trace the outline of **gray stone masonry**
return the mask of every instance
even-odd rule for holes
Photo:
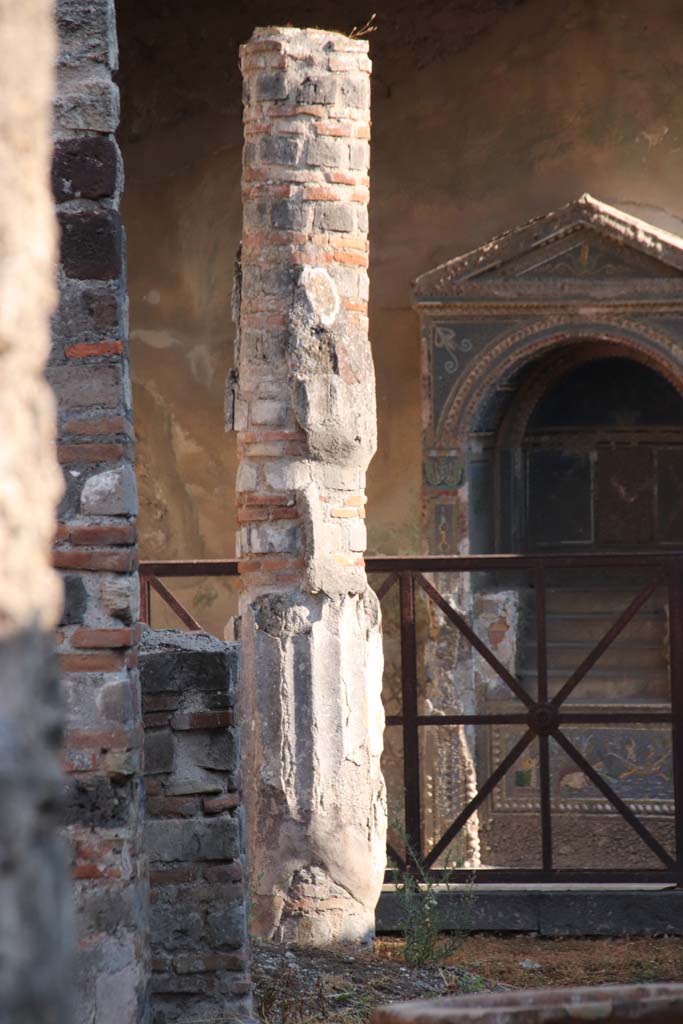
[[[79,946],[77,1024],[139,1024],[146,1020],[149,967],[147,870],[142,852],[142,726],[136,657],[138,606],[136,525],[137,498],[133,465],[133,434],[127,347],[127,300],[124,234],[118,209],[124,177],[115,134],[119,118],[118,88],[112,79],[118,66],[114,0],[56,0],[56,14],[59,37],[52,184],[62,236],[58,271],[59,305],[53,321],[49,378],[58,401],[58,454],[65,480],[53,557],[65,580],[66,604],[58,637],[66,705],[65,765],[68,772],[67,827],[73,855]]]
[[[154,1024],[170,1024],[174,1021],[249,1019],[252,1011],[246,919],[244,828],[240,794],[238,731],[233,720],[238,668],[238,645],[222,642],[205,634],[144,630],[140,647],[140,665],[144,712],[146,813],[145,846],[151,867],[153,977],[152,1002]]]
[[[241,605],[242,669],[239,699],[244,741],[244,786],[248,828],[252,928],[259,937],[314,943],[370,940],[385,863],[385,798],[380,766],[383,726],[381,698],[382,655],[379,606],[365,576],[365,472],[377,445],[374,373],[368,334],[369,61],[366,42],[321,30],[258,29],[241,51],[244,91],[243,230],[241,276],[234,291],[237,328],[234,415],[238,439],[238,551],[242,581]]]
[[[50,544],[61,483],[54,453],[54,401],[42,375],[49,349],[49,315],[54,305],[53,267],[56,243],[55,220],[47,184],[50,153],[50,125],[55,39],[51,4],[46,0],[0,0],[0,414],[3,426],[0,475],[0,821],[0,1020],[5,1024],[68,1024],[71,1020],[70,965],[73,937],[66,852],[56,830],[62,784],[58,753],[63,718],[53,640],[62,590],[50,564]]]

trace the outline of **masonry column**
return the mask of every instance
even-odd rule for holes
[[[143,850],[142,725],[137,657],[139,598],[136,521],[137,508],[128,345],[128,303],[125,261],[125,236],[119,211],[123,180],[122,159],[114,136],[119,122],[119,92],[114,80],[118,55],[114,0],[56,0],[58,43],[52,183],[62,237],[57,275],[59,303],[52,325],[52,350],[47,374],[58,403],[58,454],[66,483],[59,511],[53,563],[64,573],[65,606],[58,638],[67,715],[64,754],[68,774],[65,821],[72,851],[78,943],[76,1024],[139,1024],[147,1019],[150,957],[148,872]]]
[[[55,45],[52,4],[46,0],[0,0],[0,385],[0,414],[3,426],[0,465],[0,1017],[4,1024],[65,1024],[70,1019],[68,993],[71,938],[66,854],[56,834],[61,781],[58,758],[61,712],[52,634],[57,618],[62,591],[50,564],[50,547],[61,484],[54,452],[54,401],[42,373],[49,349],[48,318],[54,304],[53,267],[57,237],[48,186],[50,148],[49,139]]]
[[[385,863],[385,798],[380,766],[383,725],[381,698],[382,651],[379,607],[365,576],[364,474],[376,447],[375,384],[367,321],[368,275],[367,208],[368,192],[370,63],[365,42],[322,30],[258,29],[240,52],[245,85],[244,212],[241,279],[236,290],[238,327],[235,425],[239,433],[238,503],[242,633],[241,705],[253,931],[261,936],[320,944],[337,940],[362,941],[371,938]]]

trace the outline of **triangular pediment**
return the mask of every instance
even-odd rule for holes
[[[529,222],[493,239],[479,248],[447,262],[418,278],[415,284],[416,300],[443,297],[466,292],[471,283],[479,294],[497,281],[517,279],[526,282],[552,283],[552,279],[584,281],[618,281],[680,278],[683,274],[683,239],[607,205],[586,194],[559,210]]]

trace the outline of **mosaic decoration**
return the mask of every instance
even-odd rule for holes
[[[454,449],[440,450],[431,449],[425,452],[423,467],[423,476],[425,485],[429,488],[439,490],[450,490],[458,488],[463,483],[464,473],[464,463],[458,451]]]
[[[516,276],[526,275],[530,276],[630,278],[679,276],[679,272],[644,254],[629,248],[622,244],[611,242],[588,230],[575,233],[557,243],[548,245],[517,260],[513,260],[492,272]]]
[[[635,812],[666,815],[674,813],[671,738],[671,727],[667,724],[630,724],[626,726],[590,725],[564,725],[562,732],[623,801]],[[570,757],[551,739],[549,745],[551,773],[551,806],[555,812],[617,812]],[[493,806],[496,811],[535,811],[540,809],[538,746],[533,742],[493,792]],[[512,726],[493,726],[492,731],[491,752],[493,766],[499,762],[520,738],[519,729]],[[591,708],[609,715],[609,709]]]
[[[506,332],[510,325],[506,322],[470,323],[451,321],[446,322],[438,321],[432,325],[429,337],[430,343],[431,378],[433,424],[437,424],[456,380],[475,357],[478,351],[497,336]]]

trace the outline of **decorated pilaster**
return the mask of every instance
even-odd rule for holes
[[[240,52],[245,85],[244,218],[241,264],[236,285],[237,351],[234,413],[239,445],[238,498],[242,656],[240,692],[253,931],[258,935],[302,942],[364,941],[371,938],[385,863],[385,798],[380,766],[383,725],[381,698],[382,653],[379,607],[365,575],[364,475],[376,447],[375,384],[367,321],[368,275],[367,207],[368,197],[370,63],[365,42],[322,30],[258,29]]]

